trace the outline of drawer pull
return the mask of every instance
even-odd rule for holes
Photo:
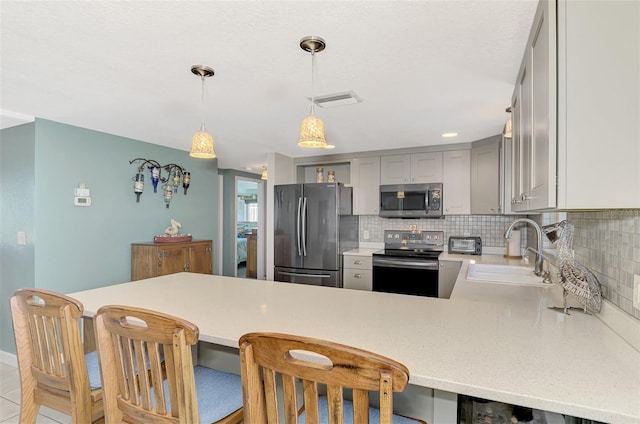
[[[358,279],[362,278],[362,275],[358,273],[356,274],[354,274],[354,278],[360,278]]]
[[[355,260],[353,263],[356,265],[360,265],[363,263],[359,260]]]

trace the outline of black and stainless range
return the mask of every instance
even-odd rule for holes
[[[373,291],[433,297],[438,297],[438,257],[444,248],[444,233],[440,231],[426,231],[384,230],[385,249],[383,253],[373,253]]]

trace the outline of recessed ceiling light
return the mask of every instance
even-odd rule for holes
[[[252,168],[250,167],[246,167],[244,168],[248,171],[252,171]]]
[[[327,149],[335,149],[336,147],[336,146],[331,144],[327,144],[322,148]]]
[[[454,132],[445,132],[447,133],[442,133],[441,137],[446,138],[457,137],[458,135],[458,133]]]

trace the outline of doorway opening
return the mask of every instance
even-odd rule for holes
[[[259,235],[262,225],[261,197],[262,181],[258,181],[236,177],[236,276],[242,278],[259,278],[258,265],[258,255],[263,251],[259,247],[258,243]]]

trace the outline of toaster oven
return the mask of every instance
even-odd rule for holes
[[[448,243],[448,253],[464,254],[481,255],[482,253],[482,242],[480,237],[460,236],[450,236]]]

